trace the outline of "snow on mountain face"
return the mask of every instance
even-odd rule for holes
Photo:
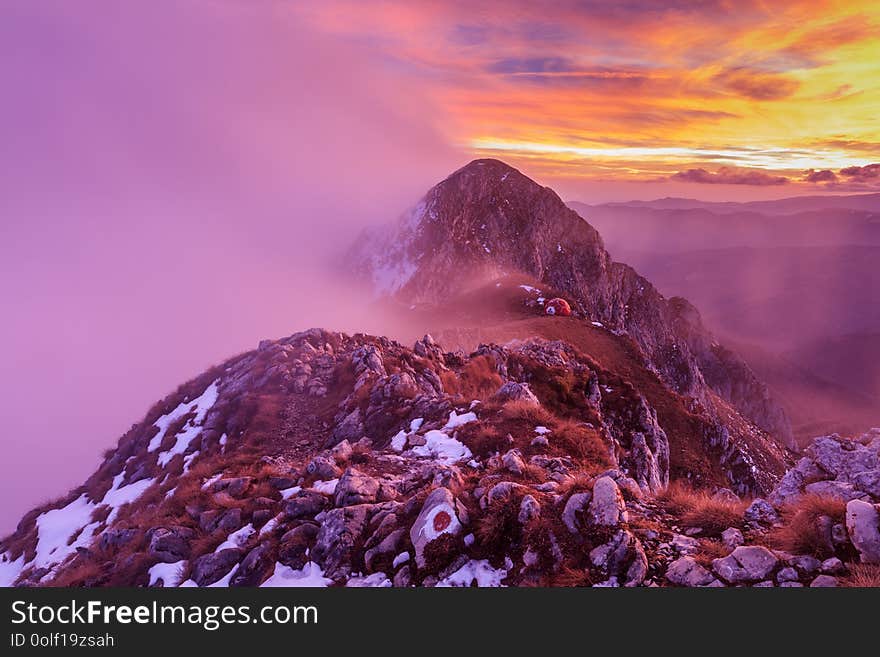
[[[599,234],[548,188],[543,187],[498,160],[477,160],[457,171],[430,190],[414,210],[395,227],[372,232],[354,246],[350,257],[356,271],[377,281],[376,291],[407,304],[442,304],[464,288],[511,273],[523,273],[567,295],[573,306],[586,318],[633,338],[651,363],[677,392],[698,399],[704,406],[713,406],[709,389],[720,395],[750,420],[788,446],[794,443],[788,418],[744,362],[728,350],[721,349],[701,323],[698,311],[682,299],[665,299],[654,287],[628,266],[611,261]]]

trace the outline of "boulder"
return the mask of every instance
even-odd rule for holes
[[[99,544],[101,550],[105,551],[112,549],[117,549],[131,542],[141,532],[135,528],[119,529],[111,528],[102,532]]]
[[[859,553],[861,563],[880,564],[880,516],[877,506],[861,500],[851,500],[846,507],[846,526],[851,542]]]
[[[846,569],[842,561],[836,557],[832,557],[822,562],[820,569],[822,574],[835,575],[839,575],[845,573]]]
[[[401,542],[406,534],[406,530],[401,528],[391,532],[375,546],[365,552],[364,559],[367,571],[371,573],[374,569],[374,563],[377,557],[398,553]]]
[[[338,478],[341,475],[342,471],[332,459],[322,456],[316,456],[306,465],[306,473],[320,480],[330,480]]]
[[[615,527],[621,522],[627,520],[626,508],[624,500],[617,484],[611,477],[604,476],[597,479],[593,485],[592,496],[589,507],[590,520],[595,526]]]
[[[823,574],[816,577],[810,584],[810,588],[838,587],[838,582],[837,578],[826,574]]]
[[[711,496],[711,500],[723,502],[738,503],[742,500],[734,492],[727,488],[720,488]]]
[[[174,526],[172,527],[160,527],[148,532],[149,544],[149,554],[160,561],[167,563],[172,563],[190,558],[191,552],[190,542],[196,533],[187,527]]]
[[[424,550],[428,544],[445,534],[455,535],[461,531],[462,525],[457,509],[456,501],[451,491],[445,488],[437,488],[428,495],[416,520],[410,530],[410,538],[415,550],[415,560],[418,567],[425,567]]]
[[[880,468],[877,469],[867,470],[853,474],[850,479],[856,489],[868,494],[876,499],[880,499]]]
[[[820,561],[811,555],[798,555],[788,560],[788,562],[800,572],[809,575],[819,572],[822,565]]]
[[[796,569],[791,566],[780,569],[776,576],[777,582],[792,581],[796,581],[799,579],[799,575]]]
[[[505,453],[502,458],[502,465],[507,471],[517,475],[522,475],[525,467],[525,463],[523,459],[522,454],[518,449],[512,449]]]
[[[274,565],[274,561],[271,557],[271,547],[269,542],[263,542],[252,549],[245,557],[242,561],[240,566],[236,571],[230,581],[230,586],[239,587],[245,586],[248,587],[258,586],[270,572]]]
[[[524,402],[538,407],[541,403],[531,390],[528,384],[509,381],[502,385],[492,396],[492,400],[500,403],[513,402]]]
[[[849,480],[854,474],[870,470],[880,469],[880,456],[877,451],[854,441],[841,439],[835,436],[826,436],[815,439],[805,451],[819,467],[838,479]]]
[[[284,506],[284,514],[291,519],[297,519],[312,518],[326,508],[328,505],[327,497],[319,492],[306,490],[301,492],[287,501]]]
[[[331,449],[331,455],[335,461],[339,464],[348,462],[354,452],[351,443],[347,440],[343,440]]]
[[[762,498],[755,498],[744,513],[744,519],[752,525],[767,526],[771,526],[780,522],[781,518],[771,504]]]
[[[518,521],[524,525],[541,516],[541,506],[534,496],[530,495],[525,495],[522,499],[518,516]]]
[[[853,484],[847,482],[834,480],[827,480],[810,483],[805,486],[805,493],[836,499],[845,502],[862,497],[864,494],[855,488]]]
[[[370,503],[375,502],[380,486],[379,481],[352,468],[348,468],[339,480],[335,490],[335,505],[339,507]]]
[[[648,562],[640,541],[630,532],[620,528],[608,542],[593,549],[589,552],[589,557],[592,564],[603,571],[608,577],[620,582],[625,586],[630,587],[637,586],[643,582],[648,570]]]
[[[231,478],[222,478],[214,482],[211,488],[212,492],[219,492],[224,491],[234,498],[242,496],[250,486],[253,479],[252,477],[235,477]]]
[[[296,570],[302,569],[309,560],[309,552],[314,545],[319,530],[319,526],[309,523],[305,523],[286,532],[279,540],[278,561]]]
[[[714,572],[722,579],[732,584],[763,581],[772,572],[778,563],[777,557],[769,550],[762,546],[739,546],[728,556],[713,560],[712,565]]]
[[[562,515],[563,522],[571,534],[578,534],[582,528],[582,524],[579,517],[591,501],[592,495],[588,490],[583,492],[577,493],[570,496],[565,505]]]
[[[328,578],[338,579],[349,574],[351,570],[351,563],[357,544],[362,540],[366,527],[370,505],[358,505],[332,509],[326,512],[317,535],[315,545],[311,553],[312,560],[319,564]]]
[[[669,582],[678,586],[691,587],[700,587],[709,585],[715,578],[712,573],[697,562],[693,557],[687,556],[683,556],[670,563],[666,572],[666,578]]]
[[[216,582],[228,574],[231,569],[240,561],[242,551],[237,548],[229,548],[212,553],[205,554],[194,561],[192,572],[192,579],[201,587],[207,586]]]
[[[742,532],[737,528],[732,527],[725,530],[721,533],[721,541],[724,546],[731,551],[744,543],[744,538]]]

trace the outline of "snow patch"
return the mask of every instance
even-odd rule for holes
[[[153,437],[148,445],[147,451],[152,452],[158,449],[161,445],[169,426],[179,419],[194,411],[196,415],[180,433],[187,434],[188,430],[202,424],[208,411],[216,403],[218,395],[218,381],[213,381],[199,397],[188,402],[182,402],[171,412],[159,418],[154,424],[160,431]],[[181,438],[177,437],[179,443]]]
[[[20,555],[17,560],[11,560],[8,551],[0,556],[0,587],[11,587],[20,575],[24,567],[24,554]]]
[[[436,584],[437,587],[469,587],[475,585],[479,587],[502,587],[501,581],[507,576],[507,570],[492,568],[487,560],[470,560],[456,571]]]
[[[226,540],[217,547],[214,551],[216,553],[222,550],[232,548],[238,548],[244,545],[247,541],[256,531],[252,524],[248,522],[248,524],[232,533],[228,536]]]
[[[402,552],[394,558],[392,564],[393,568],[397,568],[400,565],[409,561],[410,559],[410,554],[407,552]]]
[[[534,433],[538,434],[539,435],[546,435],[551,433],[551,430],[544,426],[539,425],[534,428]]]
[[[441,462],[449,464],[473,457],[471,451],[462,443],[439,430],[430,430],[424,436],[426,441],[426,445],[414,447],[412,451],[415,455],[425,457],[432,457]]]
[[[261,584],[261,587],[326,587],[333,583],[331,579],[325,577],[322,569],[316,564],[312,562],[308,562],[302,569],[295,570],[290,567],[277,562],[273,573],[266,581]]]
[[[180,580],[186,563],[186,559],[171,563],[158,563],[152,566],[148,571],[149,577],[149,586],[155,586],[160,580],[164,587],[176,587],[180,584]]]
[[[328,495],[333,495],[340,479],[336,478],[331,480],[318,480],[312,485],[311,490]]]
[[[350,578],[345,585],[346,587],[357,588],[384,588],[391,587],[392,583],[385,573],[377,572],[366,576],[358,576]]]
[[[260,530],[258,537],[260,539],[272,532],[278,524],[283,517],[283,514],[279,514],[269,520]]]
[[[457,428],[466,424],[477,420],[476,414],[472,412],[464,413],[458,416],[454,410],[450,412],[449,419],[443,429],[444,430],[449,430]]]
[[[283,500],[286,500],[293,496],[297,494],[302,490],[302,486],[295,486],[288,488],[279,490]]]

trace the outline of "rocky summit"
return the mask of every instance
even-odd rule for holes
[[[401,223],[358,240],[350,261],[375,284],[382,302],[403,306],[414,324],[436,329],[415,341],[314,329],[269,341],[204,372],[158,403],[125,434],[83,486],[26,514],[0,545],[0,586],[700,586],[817,587],[876,584],[880,570],[880,429],[849,439],[837,435],[817,437],[801,455],[790,451],[786,419],[749,368],[705,330],[695,309],[682,299],[666,299],[630,268],[611,261],[597,232],[552,193],[501,162],[479,159],[438,184]]]

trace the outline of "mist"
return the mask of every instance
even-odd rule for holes
[[[426,92],[408,82],[406,94],[399,94],[398,73],[368,49],[311,34],[280,6],[244,3],[127,3],[5,2],[0,29],[0,77],[7,85],[0,111],[0,197],[3,202],[0,292],[4,320],[0,325],[0,416],[3,420],[3,457],[0,461],[0,533],[9,532],[22,512],[82,481],[96,466],[103,452],[158,399],[208,366],[269,339],[316,325],[342,330],[369,329],[381,322],[364,307],[363,297],[333,279],[329,267],[365,225],[393,219],[462,160],[437,128],[446,122]]]

